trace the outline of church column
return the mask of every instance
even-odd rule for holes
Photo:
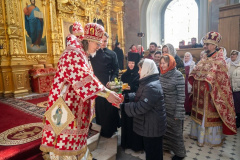
[[[4,97],[3,96],[5,90],[4,89],[4,82],[2,68],[2,64],[3,58],[7,56],[7,41],[6,24],[6,17],[5,6],[4,1],[0,1],[0,17],[3,17],[0,20],[0,65],[1,63],[0,68],[0,97]]]
[[[50,30],[46,31],[49,32],[50,32],[50,37],[52,45],[52,50],[50,52],[52,53],[48,53],[49,55],[53,60],[53,64],[56,68],[60,55],[61,55],[59,44],[60,42],[59,40],[58,25],[61,25],[61,22],[57,19],[56,8],[56,1],[54,0],[50,0],[49,3],[49,8],[50,24]]]
[[[200,13],[199,18],[198,31],[199,29],[198,33],[199,41],[200,43],[201,38],[206,35],[206,34],[209,30],[209,9],[208,0],[200,0],[200,4],[199,11],[200,9],[199,13]]]
[[[111,49],[112,49],[112,38],[111,27],[111,23],[110,18],[112,5],[110,0],[107,1],[106,11],[107,13],[106,12],[107,18],[107,31],[105,31],[109,34],[108,43],[108,48]]]
[[[4,90],[4,96],[6,97],[14,95],[16,98],[16,96],[20,96],[27,95],[29,92],[30,88],[28,74],[29,67],[27,63],[26,64],[26,60],[25,56],[26,52],[24,49],[24,41],[23,34],[24,36],[22,13],[23,12],[20,5],[18,0],[5,0],[5,4],[4,6],[6,15],[5,24],[7,31],[6,35],[7,41],[6,46],[7,52],[8,54],[3,55],[1,65],[3,78]]]
[[[118,15],[118,35],[119,41],[121,45],[122,50],[125,51],[125,43],[124,38],[123,23],[123,15],[124,15],[123,11],[119,11],[117,17]]]

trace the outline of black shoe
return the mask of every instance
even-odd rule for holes
[[[176,155],[175,154],[172,158],[172,160],[183,160],[184,158],[185,157],[180,157]]]
[[[236,124],[236,127],[239,128],[240,126],[240,124]]]
[[[92,160],[96,160],[98,159],[92,158]]]

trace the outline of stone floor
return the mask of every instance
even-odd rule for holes
[[[191,118],[188,116],[186,116],[184,124],[184,139],[185,145],[187,152],[187,157],[185,157],[185,160],[240,160],[240,128],[238,128],[238,135],[226,136],[226,140],[224,142],[223,146],[219,147],[212,147],[206,146],[202,147],[198,147],[195,141],[189,138],[189,136],[191,125]],[[110,158],[105,159],[103,156],[102,158],[97,160],[105,160],[110,159],[112,160],[116,158],[116,160],[145,160],[145,154],[143,153],[136,153],[131,150],[125,150],[125,151],[121,149],[120,144],[121,134],[120,136],[121,131],[119,128],[118,134],[118,138],[115,138],[114,145],[118,145],[116,149],[112,150],[114,156]],[[164,152],[164,160],[171,160],[172,154],[168,152]],[[36,95],[31,93],[31,96]],[[105,153],[102,149],[101,152]],[[106,151],[107,154],[110,151]],[[108,142],[104,144],[109,144]],[[40,94],[36,94],[37,95],[42,95]],[[104,142],[103,138],[102,143]],[[105,140],[108,141],[106,138]],[[107,150],[107,148],[104,149]]]
[[[226,136],[226,140],[224,142],[223,146],[219,147],[212,147],[206,146],[202,147],[198,147],[195,140],[190,139],[189,136],[191,125],[191,118],[188,116],[186,116],[184,124],[184,139],[185,145],[187,152],[187,158],[186,156],[184,160],[240,160],[240,128],[238,128],[238,135]],[[118,141],[118,146],[116,159],[119,160],[145,160],[145,157],[144,153],[136,153],[130,150],[127,150],[123,151],[120,146],[120,136],[119,134]],[[168,152],[164,152],[164,160],[171,160],[172,154]]]

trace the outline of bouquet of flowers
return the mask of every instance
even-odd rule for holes
[[[109,83],[110,89],[111,90],[119,94],[122,93],[122,88],[123,82],[119,80],[116,78],[115,77],[114,81],[112,81]]]

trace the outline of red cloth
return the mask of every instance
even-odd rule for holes
[[[87,146],[87,138],[88,134],[89,124],[95,113],[94,103],[97,93],[98,93],[105,89],[105,88],[96,77],[93,73],[93,71],[88,61],[88,58],[82,47],[82,45],[77,42],[77,37],[73,35],[69,35],[67,39],[67,48],[61,56],[59,60],[57,72],[55,76],[52,88],[49,94],[48,104],[47,111],[59,97],[61,91],[64,86],[67,86],[66,93],[62,96],[65,102],[68,107],[72,112],[76,119],[70,123],[57,137],[52,128],[52,127],[47,119],[43,131],[42,143],[40,149],[44,152],[53,152],[58,155],[79,155],[86,152]],[[57,143],[55,144],[53,143],[56,138]]]
[[[55,75],[55,74],[57,71],[57,69],[53,68],[45,68],[43,69],[30,69],[29,71],[29,75],[33,77],[34,78],[41,77],[42,76]]]
[[[0,119],[1,123],[0,128],[0,132],[4,132],[8,129],[21,125],[30,123],[43,122],[40,118],[33,116],[22,111],[14,108],[6,104],[0,102],[0,112],[4,114],[0,114]],[[41,139],[39,139],[34,141],[24,144],[12,146],[0,146],[0,159],[17,159],[21,160],[26,159],[41,152],[39,149],[40,143],[41,143]]]
[[[31,85],[33,92],[40,93],[42,93],[49,92],[51,88],[54,77],[55,74],[57,70],[54,68],[45,68],[43,69],[33,69],[29,70],[29,74],[31,77]]]
[[[23,10],[25,15],[29,16],[33,9],[35,9],[35,6],[32,5],[28,5],[28,6],[23,9],[25,10]]]
[[[185,66],[185,100],[184,105],[186,113],[187,112],[191,112],[192,109],[190,97],[190,93],[188,93],[188,87],[189,83],[188,85],[188,80],[190,68],[190,66]]]
[[[237,133],[236,128],[236,121],[235,116],[236,116],[234,107],[233,102],[232,89],[231,89],[229,77],[227,73],[228,70],[227,67],[225,60],[223,56],[223,50],[221,49],[215,53],[212,57],[204,57],[195,67],[191,73],[189,77],[189,81],[192,85],[194,81],[206,82],[205,83],[207,88],[210,92],[210,97],[213,104],[208,104],[208,106],[213,106],[217,111],[214,113],[218,113],[221,119],[224,124],[223,127],[223,133],[230,134],[232,134],[226,130],[231,130],[231,132],[236,134]],[[206,120],[205,123],[208,123],[208,120]],[[195,100],[197,99],[193,99],[193,104]],[[225,124],[227,127],[224,126]]]

